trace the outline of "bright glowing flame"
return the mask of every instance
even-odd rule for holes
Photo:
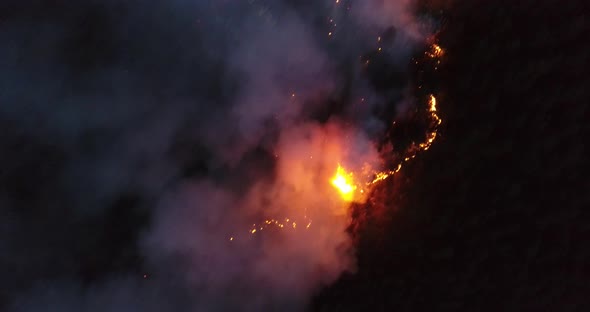
[[[435,99],[434,95],[430,95],[430,112],[436,112],[436,97]]]
[[[335,175],[331,181],[332,185],[340,192],[342,198],[346,201],[352,201],[354,196],[354,192],[357,188],[353,181],[353,177],[352,173],[347,173],[342,166],[338,165],[337,171]]]
[[[421,142],[412,142],[409,148],[401,153],[399,161],[394,170],[376,171],[370,167],[362,172],[349,172],[339,164],[335,174],[329,181],[338,192],[342,200],[348,203],[353,202],[363,203],[370,194],[369,194],[373,186],[392,177],[401,170],[404,163],[410,161],[415,158],[417,154],[423,151],[427,151],[439,136],[438,129],[442,122],[442,118],[438,115],[437,98],[431,93],[428,99],[426,111],[429,115],[429,128],[426,133],[425,141]],[[281,230],[304,231],[309,230],[312,224],[311,218],[306,215],[303,217],[291,216],[295,218],[267,219],[260,224],[253,224],[248,233],[252,236],[260,235],[264,231],[273,228]],[[436,44],[432,44],[430,50],[425,53],[428,58],[440,59],[446,52]],[[229,241],[239,240],[240,238],[236,236],[230,236]],[[295,97],[296,93],[292,93],[290,97]],[[365,64],[369,64],[370,60],[366,60]],[[363,103],[365,98],[360,98]],[[301,224],[297,228],[297,222]],[[382,41],[379,36],[378,41]],[[436,63],[440,65],[440,60]],[[396,125],[395,120],[392,125]],[[274,157],[279,157],[276,153]],[[310,155],[309,159],[314,159]],[[329,35],[334,34],[330,31]]]
[[[425,52],[426,55],[432,58],[439,58],[443,56],[444,52],[444,51],[440,46],[436,44],[432,44],[431,49],[430,51]]]
[[[373,184],[386,179],[392,174],[396,172],[378,172],[375,176],[375,177],[372,182],[369,183],[372,184]]]

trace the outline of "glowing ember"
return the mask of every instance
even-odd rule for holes
[[[347,173],[339,164],[338,166],[336,174],[331,181],[332,185],[340,192],[342,198],[346,201],[352,201],[354,196],[354,190],[356,190],[356,186],[353,183],[353,177],[352,173]]]
[[[387,172],[380,172],[376,174],[374,179],[373,180],[370,184],[373,184],[386,179],[393,173]]]
[[[431,48],[431,51],[427,52],[426,51],[426,55],[432,58],[437,58],[441,57],[444,53],[444,51],[439,45],[435,44],[433,44]]]
[[[412,142],[408,149],[400,153],[401,158],[393,170],[380,171],[376,171],[369,167],[361,172],[349,172],[345,168],[338,164],[336,172],[329,182],[338,192],[343,201],[347,203],[353,202],[364,202],[373,186],[393,176],[401,170],[403,164],[415,158],[418,153],[428,150],[438,136],[438,129],[442,121],[437,112],[437,100],[435,96],[431,94],[428,99],[426,110],[429,116],[429,124],[424,142]],[[303,231],[308,230],[311,226],[312,220],[306,215],[292,218],[268,219],[258,224],[253,224],[248,232],[251,236],[255,236],[272,228],[280,230]],[[445,51],[438,45],[432,44],[429,51],[425,52],[427,57],[436,59],[442,57]],[[234,236],[230,236],[229,241],[239,240],[239,238]],[[298,222],[306,226],[296,227]],[[291,93],[291,97],[295,97],[295,93]],[[393,127],[397,122],[393,121]],[[313,155],[308,158],[314,159]],[[366,60],[367,65],[370,60]],[[366,100],[361,97],[361,101]],[[382,40],[379,36],[378,41]],[[329,35],[333,35],[330,31]]]
[[[430,112],[436,112],[436,98],[432,95],[430,95]]]

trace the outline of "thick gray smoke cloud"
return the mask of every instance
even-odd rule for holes
[[[370,137],[387,126],[377,115],[405,85],[379,92],[363,74],[364,54],[380,46],[390,62],[402,66],[409,61],[413,46],[423,40],[424,32],[412,14],[411,1],[177,1],[111,1],[2,4],[3,21],[0,27],[0,121],[6,129],[0,139],[3,164],[0,197],[0,234],[0,268],[4,281],[0,298],[9,311],[221,311],[302,310],[317,289],[336,280],[343,271],[354,270],[353,246],[345,231],[348,221],[347,206],[328,182],[339,164],[358,173],[368,165],[378,169],[382,164]],[[139,272],[123,268],[105,272],[79,264],[95,256],[109,263],[110,244],[137,247]],[[143,226],[121,220],[132,205],[131,220],[150,216]],[[118,231],[127,226],[136,227],[134,237],[122,239]],[[264,220],[278,220],[284,227],[263,227]],[[392,26],[396,29],[394,37],[379,39]],[[83,272],[97,270],[98,276]]]

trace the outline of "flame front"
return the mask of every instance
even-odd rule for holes
[[[434,94],[430,94],[426,103],[425,111],[428,115],[428,127],[424,141],[420,142],[412,142],[406,150],[400,151],[397,160],[397,164],[391,164],[394,169],[380,171],[380,167],[374,168],[370,166],[357,172],[353,168],[350,172],[338,163],[335,174],[330,178],[323,176],[322,180],[327,184],[328,180],[337,191],[342,201],[348,204],[354,202],[363,204],[370,194],[370,192],[375,185],[392,177],[402,169],[403,164],[412,160],[421,152],[429,150],[429,149],[438,136],[438,131],[439,127],[442,123],[442,119],[438,114],[437,99]],[[304,231],[309,230],[312,225],[312,220],[313,216],[306,209],[302,215],[298,216],[290,215],[290,218],[275,216],[276,219],[272,218],[268,218],[261,223],[252,224],[248,233],[253,236],[260,235],[270,228],[298,231]],[[440,59],[445,54],[445,50],[436,44],[432,44],[429,51],[424,52],[427,57],[435,60],[436,64],[440,64]],[[338,159],[342,156],[335,152],[330,159]],[[238,240],[238,236],[228,236],[229,241],[233,241]],[[339,144],[337,139],[336,139],[334,144]],[[318,189],[325,190],[322,186]],[[393,126],[397,125],[394,120]],[[276,153],[274,157],[279,157]],[[315,222],[321,226],[323,224]],[[298,222],[301,226],[296,226]],[[294,93],[290,96],[295,97]],[[310,155],[309,159],[313,159]],[[337,148],[335,150],[341,150]]]
[[[353,181],[353,173],[347,173],[342,166],[338,165],[337,171],[335,175],[331,181],[332,185],[338,190],[341,195],[342,199],[346,201],[352,201],[354,197],[354,192],[357,188]]]

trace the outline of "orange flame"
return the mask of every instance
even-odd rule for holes
[[[430,51],[425,52],[426,55],[432,58],[438,58],[442,57],[445,51],[438,45],[436,44],[432,44],[431,49]]]
[[[427,132],[426,140],[420,143],[414,142],[405,153],[405,157],[399,162],[394,170],[380,171],[367,170],[371,173],[364,172],[358,174],[359,179],[355,180],[354,172],[348,172],[345,168],[338,164],[336,172],[330,181],[332,185],[338,192],[343,201],[348,202],[363,202],[366,198],[372,186],[393,176],[401,170],[403,163],[407,162],[415,158],[419,152],[428,150],[437,137],[438,132],[438,128],[441,124],[442,120],[437,113],[437,99],[432,93],[429,97],[427,110],[430,114],[431,123],[429,132]],[[295,221],[285,217],[284,222],[276,219],[267,219],[261,224],[253,224],[249,231],[249,234],[256,235],[269,227],[275,227],[281,229],[286,226],[295,230],[299,230]],[[446,52],[436,44],[432,44],[430,51],[424,52],[428,57],[435,58],[441,58]],[[308,230],[312,224],[312,219],[306,215],[299,221],[307,223],[304,230]],[[228,241],[234,241],[238,237],[230,236]]]
[[[347,173],[344,168],[340,165],[338,165],[337,171],[334,177],[332,178],[331,183],[339,192],[343,200],[350,202],[354,199],[354,192],[357,188],[353,180],[353,173]]]

